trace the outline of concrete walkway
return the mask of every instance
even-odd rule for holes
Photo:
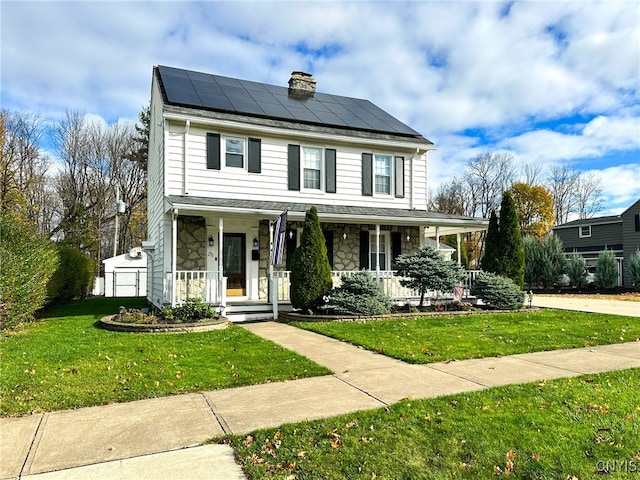
[[[102,480],[139,479],[240,479],[245,477],[234,459],[231,447],[224,445],[202,445],[210,438],[227,434],[244,434],[256,429],[381,407],[409,397],[422,398],[482,389],[494,386],[594,373],[640,366],[640,342],[605,346],[433,364],[422,366],[406,364],[320,335],[275,322],[266,322],[244,325],[250,331],[299,353],[332,370],[334,375],[146,400],[21,417],[0,419],[0,479],[58,480],[63,479],[98,479]]]
[[[640,317],[640,302],[598,299],[576,296],[572,297],[563,295],[534,295],[533,300],[533,306],[558,309],[598,313],[605,313],[635,317]]]

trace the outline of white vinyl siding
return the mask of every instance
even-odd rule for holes
[[[362,146],[331,145],[336,151],[336,192],[329,195],[318,195],[323,192],[325,180],[324,147],[318,147],[322,152],[321,190],[302,188],[300,192],[288,189],[288,173],[287,169],[288,145],[295,141],[291,138],[268,137],[261,132],[261,172],[252,176],[250,180],[246,173],[247,149],[245,142],[245,168],[223,168],[219,170],[207,169],[206,133],[213,131],[210,127],[199,126],[192,121],[189,132],[187,148],[186,183],[183,179],[185,168],[183,155],[184,123],[168,122],[168,131],[165,138],[167,143],[165,153],[166,195],[184,195],[183,185],[188,185],[188,195],[196,197],[276,201],[386,208],[411,209],[409,153],[405,151],[405,198],[396,198],[388,194],[364,197],[361,191],[362,165]],[[426,209],[426,160],[423,156],[414,161],[415,185],[415,208]],[[221,133],[221,137],[247,138],[259,135],[251,131]],[[300,187],[304,185],[302,175],[303,165],[303,143],[300,154]],[[393,191],[393,177],[391,183]]]

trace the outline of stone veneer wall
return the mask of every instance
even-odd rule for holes
[[[179,216],[177,220],[177,227],[178,231],[177,240],[177,251],[176,268],[179,270],[206,270],[206,223],[204,217],[186,216]]]

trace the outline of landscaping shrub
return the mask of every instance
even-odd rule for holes
[[[498,219],[495,210],[491,210],[487,233],[485,238],[484,253],[480,263],[480,266],[483,271],[494,273],[498,271],[499,269],[500,236]]]
[[[521,288],[517,285],[509,278],[490,273],[483,272],[479,273],[471,290],[471,294],[480,298],[492,308],[504,310],[513,310],[521,308],[524,305],[525,295]]]
[[[328,309],[334,313],[345,315],[360,315],[364,316],[381,315],[385,315],[390,313],[391,305],[391,301],[389,297],[385,295],[378,281],[368,272],[357,272],[352,277],[343,277],[341,286],[332,290],[329,296]]]
[[[459,285],[464,278],[465,272],[463,268],[453,261],[447,260],[433,246],[427,245],[414,254],[403,254],[398,256],[396,260],[396,269],[399,276],[405,278],[400,281],[401,285],[413,289],[419,290],[420,294],[420,306],[422,306],[425,294],[428,290],[432,290],[446,292],[451,292],[454,286]]]
[[[601,252],[598,256],[595,273],[595,287],[602,289],[612,288],[616,286],[618,277],[617,261],[614,254],[611,250],[606,250]]]
[[[20,323],[31,320],[35,312],[44,305],[47,293],[47,284],[56,267],[57,259],[57,252],[52,243],[38,235],[27,227],[0,214],[0,329],[11,328]]]
[[[290,289],[290,298],[292,306],[296,309],[316,311],[325,303],[324,299],[332,287],[331,269],[327,255],[327,250],[324,236],[318,219],[316,206],[312,206],[306,213],[300,244],[295,250],[291,260]]]
[[[567,273],[571,286],[578,288],[583,288],[588,284],[585,277],[586,265],[585,259],[578,252],[574,252],[569,258],[566,269]]]
[[[538,273],[537,269],[538,243],[534,237],[530,236],[523,237],[523,246],[525,259],[524,282],[529,288],[533,288],[538,287]]]
[[[507,190],[503,195],[501,206],[499,221],[499,231],[500,235],[499,244],[498,270],[495,272],[511,279],[521,289],[524,284],[524,273],[525,263],[517,209],[511,193]]]
[[[638,249],[633,253],[631,254],[628,260],[627,267],[627,272],[630,278],[631,284],[636,287],[634,288],[640,292],[640,249]]]
[[[566,260],[564,255],[562,242],[556,235],[548,235],[537,241],[538,247],[538,252],[535,267],[537,274],[539,284],[546,288],[551,287],[561,276],[565,270],[566,264]]]
[[[165,319],[176,322],[183,322],[188,323],[210,318],[217,318],[218,314],[214,307],[209,304],[204,303],[200,298],[189,298],[180,305],[173,307],[166,306],[162,308],[161,314]]]
[[[74,247],[66,246],[59,246],[58,251],[59,259],[58,266],[51,278],[48,285],[49,303],[54,304],[59,304],[68,302],[75,299],[86,298],[93,281],[93,261],[83,253]]]

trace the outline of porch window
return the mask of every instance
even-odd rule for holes
[[[374,180],[375,192],[377,194],[391,195],[391,161],[392,157],[389,155],[380,155],[376,154],[374,157],[374,166],[375,176]]]
[[[244,160],[245,144],[244,139],[236,138],[225,138],[225,158],[226,156],[225,165],[228,167],[240,168],[244,168]]]
[[[591,225],[586,225],[588,226],[580,226],[579,229],[579,238],[586,238],[591,237]]]
[[[322,186],[321,184],[322,174],[322,148],[302,147],[303,173],[302,171],[303,179],[303,189],[321,190]]]
[[[389,232],[380,232],[379,241],[380,239],[379,246],[377,244],[377,237],[375,231],[370,231],[370,246],[369,244],[370,259],[369,270],[376,270],[378,252],[379,250],[380,266],[380,270],[390,270],[389,260],[390,256],[388,255],[389,249]]]

